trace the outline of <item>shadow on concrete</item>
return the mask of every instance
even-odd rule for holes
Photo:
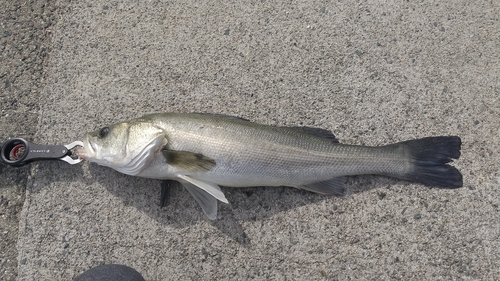
[[[131,205],[160,223],[165,224],[178,228],[184,228],[204,220],[208,220],[198,204],[185,189],[178,185],[172,187],[170,197],[166,206],[161,209],[160,204],[161,180],[156,180],[133,177],[121,174],[111,169],[102,167],[92,163],[87,166],[93,179],[79,179],[85,184],[92,184],[88,181],[97,181],[109,191],[112,195],[117,197],[127,205]],[[221,187],[230,204],[218,203],[218,219],[209,223],[235,241],[243,245],[249,245],[251,240],[244,231],[241,221],[249,221],[264,220],[278,213],[327,199],[329,197],[289,187],[261,187],[239,188]]]
[[[53,181],[62,182],[75,181],[80,182],[82,187],[98,184],[105,187],[110,194],[118,198],[127,206],[132,206],[146,214],[157,222],[179,228],[185,228],[204,220],[208,220],[198,204],[182,186],[176,185],[172,188],[169,200],[165,207],[160,207],[161,180],[147,179],[124,175],[109,168],[86,162],[89,176],[85,176],[83,165],[68,165],[62,162],[52,161],[40,164],[37,173],[46,174],[43,178],[46,183]],[[218,203],[218,220],[208,222],[233,240],[244,246],[250,245],[251,239],[245,232],[242,222],[264,220],[282,212],[328,199],[329,197],[303,190],[299,190],[291,187],[257,187],[239,188],[221,187],[230,204]],[[350,189],[351,195],[394,184],[398,180],[384,177],[372,176],[363,176],[349,177],[346,184]],[[38,192],[46,184],[42,183],[32,188],[31,192]]]

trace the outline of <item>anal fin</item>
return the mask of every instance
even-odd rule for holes
[[[312,183],[305,185],[300,186],[297,188],[308,190],[317,193],[327,195],[334,195],[340,197],[345,197],[347,194],[347,188],[345,184],[345,177],[338,177],[330,180]]]

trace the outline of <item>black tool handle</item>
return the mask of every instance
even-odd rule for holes
[[[15,138],[17,139],[12,139],[4,143],[1,147],[1,160],[8,165],[15,166],[21,166],[35,160],[59,159],[63,157],[68,154],[68,150],[65,146],[61,145],[39,145],[31,143],[21,138]]]

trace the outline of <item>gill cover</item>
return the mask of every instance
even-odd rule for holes
[[[87,140],[84,144],[88,161],[110,167],[120,172],[130,175],[137,175],[152,161],[156,152],[166,144],[165,132],[160,128],[144,120],[140,120],[118,123],[89,134]]]
[[[143,169],[143,168],[150,164],[154,157],[154,155],[160,148],[166,144],[165,134],[163,130],[149,123],[139,122],[141,121],[130,124],[128,131],[128,140],[125,149],[126,150],[125,154],[126,156],[123,162],[125,165],[119,167],[115,167],[115,170],[130,175],[138,175]]]

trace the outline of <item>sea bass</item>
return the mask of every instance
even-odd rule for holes
[[[429,137],[376,147],[340,144],[331,132],[323,129],[304,127],[282,127],[257,124],[241,118],[223,115],[191,113],[158,113],[104,127],[97,131],[86,134],[83,139],[84,147],[77,152],[80,157],[96,164],[110,167],[124,174],[149,178],[178,181],[189,191],[210,219],[215,219],[217,214],[217,200],[229,203],[218,185],[234,187],[265,186],[290,186],[326,195],[345,196],[347,192],[344,176],[367,174],[378,174],[445,188],[457,188],[463,185],[461,172],[447,164],[460,156],[461,139],[456,136]]]

